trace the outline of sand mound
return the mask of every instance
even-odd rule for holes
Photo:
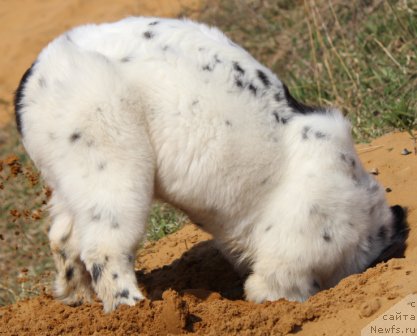
[[[403,133],[385,135],[371,144],[358,146],[361,157],[367,168],[379,172],[377,177],[388,190],[387,196],[391,204],[400,204],[408,208],[408,221],[411,228],[408,239],[404,258],[381,263],[361,274],[351,276],[343,280],[334,288],[319,293],[303,303],[296,303],[283,300],[261,304],[255,304],[243,301],[242,281],[215,248],[210,236],[192,225],[186,225],[182,230],[155,243],[149,244],[140,252],[136,265],[138,281],[148,298],[134,307],[123,306],[111,314],[103,314],[100,302],[73,308],[63,305],[47,294],[0,309],[0,334],[13,335],[52,335],[75,334],[126,335],[139,333],[143,335],[187,334],[206,335],[285,335],[293,332],[299,335],[358,335],[363,327],[408,294],[417,293],[417,210],[417,157],[413,155],[401,155],[402,149],[412,144],[408,136]]]

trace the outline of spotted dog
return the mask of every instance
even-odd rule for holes
[[[25,148],[54,192],[49,204],[52,221],[49,237],[58,272],[55,287],[56,296],[65,303],[73,305],[90,300],[94,292],[103,301],[105,311],[110,311],[121,304],[133,305],[144,297],[137,285],[134,270],[134,259],[138,244],[144,238],[151,201],[156,197],[183,209],[193,220],[214,236],[221,251],[243,273],[248,275],[244,288],[247,299],[256,302],[279,299],[304,300],[320,290],[333,286],[346,275],[362,271],[393,243],[404,240],[404,214],[401,207],[388,207],[382,187],[364,170],[355,151],[348,122],[336,108],[308,107],[294,99],[285,85],[266,67],[216,29],[187,20],[133,17],[114,23],[82,26],[69,31],[50,43],[23,76],[15,96],[16,120]]]

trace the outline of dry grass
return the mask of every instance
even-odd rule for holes
[[[11,125],[4,129],[0,129],[0,183],[0,275],[0,305],[10,303],[22,298],[33,296],[43,290],[44,286],[50,284],[50,272],[54,269],[46,234],[47,221],[44,215],[43,209],[47,199],[48,191],[40,182],[36,170],[30,162],[25,154],[15,128]]]

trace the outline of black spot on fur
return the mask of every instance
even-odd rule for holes
[[[340,157],[342,161],[347,162],[346,155],[343,153],[341,153]]]
[[[159,21],[152,21],[154,22],[150,22],[149,25],[150,26],[154,26],[160,23]]]
[[[133,263],[134,259],[133,255],[128,255],[127,258],[129,263]]]
[[[205,65],[202,67],[203,72],[204,71],[208,71],[211,72],[213,71],[213,67],[209,64]]]
[[[196,106],[199,102],[199,100],[195,99],[197,100],[193,100],[191,104],[192,106]]]
[[[74,143],[81,138],[81,133],[79,132],[75,132],[71,134],[70,138],[70,142],[73,143]]]
[[[271,225],[269,226],[265,229],[265,232],[267,232],[273,227]]]
[[[355,159],[351,158],[350,163],[353,169],[354,167],[355,169],[356,163]]]
[[[380,240],[385,240],[387,236],[387,228],[385,226],[381,226],[379,229],[378,234],[378,238],[382,239]]]
[[[219,59],[217,54],[216,54],[213,56],[213,60],[210,65],[210,63],[203,66],[202,69],[203,71],[207,71],[212,72],[215,68],[217,64],[221,63],[223,62]]]
[[[274,94],[274,97],[275,101],[280,102],[285,98],[283,97],[281,92],[278,92]]]
[[[26,70],[20,81],[19,85],[16,91],[15,90],[14,101],[15,115],[17,128],[20,134],[22,134],[22,109],[24,105],[22,101],[24,96],[24,91],[28,80],[31,76],[33,74],[33,70],[34,64],[32,64],[32,66]]]
[[[131,57],[127,56],[122,58],[119,60],[123,63],[127,63],[131,61],[133,59]]]
[[[314,289],[318,291],[321,289],[319,283],[315,280],[314,279],[312,285],[313,289]]]
[[[238,62],[233,62],[233,69],[243,75],[244,73],[245,75],[245,70],[240,66]]]
[[[322,113],[323,111],[322,109],[315,107],[308,106],[302,103],[297,101],[290,93],[288,88],[284,83],[283,85],[285,98],[289,107],[291,107],[294,111],[294,112],[303,114],[318,113]]]
[[[152,39],[155,35],[152,31],[147,31],[143,33],[144,38],[148,39]]]
[[[42,88],[46,88],[47,86],[46,81],[44,77],[40,77],[38,80],[39,86]]]
[[[100,221],[101,217],[101,215],[99,214],[94,214],[92,217],[92,221]]]
[[[261,181],[261,185],[265,185],[269,180],[268,176],[266,179],[265,177],[265,179]]]
[[[74,274],[74,268],[71,266],[67,267],[67,268],[65,272],[65,277],[68,282],[73,278]]]
[[[105,261],[108,262],[109,260],[109,258],[106,254],[105,259]]]
[[[274,116],[277,123],[280,123],[281,121],[280,117],[279,116],[278,112],[274,111],[273,113],[273,117]]]
[[[136,301],[140,301],[141,299],[140,298],[135,296],[134,298],[133,296],[133,300]]]
[[[257,87],[255,87],[252,83],[250,84],[249,84],[248,88],[251,92],[252,94],[256,96],[257,92]]]
[[[205,48],[204,47],[200,47],[199,46],[198,51],[203,52],[201,51],[205,51]]]
[[[290,117],[284,118],[282,116],[281,121],[284,125],[285,124],[291,119]]]
[[[120,294],[120,297],[124,298],[128,298],[129,296],[129,291],[128,289],[124,289]]]
[[[228,127],[232,126],[232,123],[228,120],[225,121],[226,126],[230,126]]]
[[[321,237],[325,240],[323,241],[330,242],[331,240],[331,238],[329,233],[328,232],[324,232],[323,236]]]
[[[115,281],[118,277],[118,274],[117,273],[113,273],[112,276],[112,277]]]
[[[271,83],[268,77],[263,71],[259,70],[257,70],[257,75],[258,77],[265,87],[269,87],[271,84]]]
[[[315,133],[315,137],[318,139],[322,139],[326,137],[327,136],[323,133],[319,131],[316,131]]]
[[[369,214],[371,217],[374,213],[376,209],[376,205],[372,206],[369,210]]]
[[[305,126],[302,131],[302,139],[307,140],[308,138],[308,132],[312,129],[308,126]]]
[[[92,267],[92,271],[91,272],[92,278],[95,284],[100,279],[103,271],[103,266],[102,264],[98,264],[94,263]]]
[[[99,171],[103,171],[106,167],[108,165],[104,162],[100,162],[102,163],[99,163],[97,167]]]
[[[240,88],[243,88],[243,84],[242,80],[238,79],[240,78],[235,78],[235,85]]]

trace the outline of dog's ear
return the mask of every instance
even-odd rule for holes
[[[374,266],[381,262],[385,262],[392,258],[403,258],[406,247],[406,241],[408,237],[409,229],[408,224],[406,220],[407,214],[407,209],[397,205],[390,207],[393,216],[391,242],[391,244],[387,246],[377,258],[377,259],[373,261],[370,267]]]
[[[406,221],[407,213],[407,209],[404,208],[398,205],[395,205],[390,208],[393,215],[393,233],[392,238],[393,240],[398,239],[400,239],[407,235],[409,229],[408,225]]]

